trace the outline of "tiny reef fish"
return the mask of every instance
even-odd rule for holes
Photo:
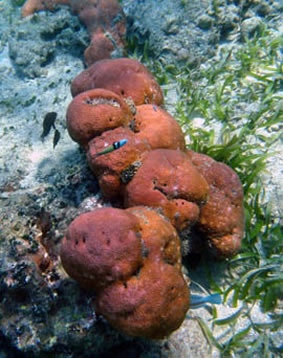
[[[41,136],[40,136],[42,140],[49,134],[52,127],[55,129],[55,120],[57,116],[57,113],[55,112],[50,112],[46,114],[43,121],[43,130]]]
[[[195,309],[193,308],[198,308],[203,306],[206,304],[218,304],[222,303],[221,297],[219,293],[215,293],[217,294],[213,294],[203,297],[204,296],[195,295],[191,295],[190,300],[190,308]]]
[[[107,147],[102,151],[98,153],[97,152],[95,156],[98,156],[103,155],[107,153],[113,152],[113,151],[118,149],[120,148],[128,142],[128,140],[126,139],[122,139],[122,140],[115,142],[114,142],[109,146]]]
[[[55,131],[53,139],[53,149],[55,148],[59,141],[61,136],[60,132],[56,129],[55,130]]]

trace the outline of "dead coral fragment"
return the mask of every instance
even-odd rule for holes
[[[74,0],[28,0],[22,8],[22,16],[27,16],[32,14],[37,11],[44,10],[54,10],[57,4],[65,5],[69,5],[73,13],[78,15],[79,18],[86,27],[91,38],[90,46],[85,51],[85,61],[88,66],[99,60],[110,58],[114,50],[123,53],[126,30],[126,19],[122,8],[117,0],[82,0],[78,1]]]
[[[96,88],[104,88],[113,92],[125,98],[130,98],[134,101],[135,105],[139,105],[148,103],[152,103],[158,105],[163,102],[163,95],[160,87],[152,75],[146,68],[146,67],[136,60],[125,58],[118,59],[106,60],[99,61],[95,63],[87,69],[82,72],[73,80],[71,88],[72,95],[75,96],[82,92]]]
[[[240,248],[242,239],[244,234],[244,219],[243,196],[243,189],[237,174],[229,167],[223,163],[217,162],[208,156],[190,151],[190,155],[193,163],[209,184],[209,199],[205,205],[201,208],[200,217],[196,227],[196,232],[203,237],[214,255],[220,258],[228,258],[234,256]]]
[[[124,102],[121,97],[110,91],[102,89],[95,89],[82,93],[74,98],[70,104],[67,111],[67,128],[69,133],[73,140],[77,142],[82,146],[86,148],[88,143],[91,139],[107,130],[128,124],[132,117],[130,109]]]

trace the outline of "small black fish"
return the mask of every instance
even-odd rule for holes
[[[49,134],[52,127],[55,129],[55,120],[57,116],[57,113],[55,112],[50,112],[46,114],[43,121],[43,131],[41,135],[41,139],[44,140],[45,137]]]
[[[61,136],[60,132],[56,129],[55,130],[55,131],[53,139],[53,149],[55,148],[59,141]]]

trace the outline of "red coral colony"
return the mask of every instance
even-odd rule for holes
[[[61,259],[65,271],[83,287],[95,292],[96,311],[103,315],[114,327],[130,335],[158,339],[166,337],[181,325],[190,306],[190,296],[189,289],[181,270],[181,237],[188,236],[192,229],[200,244],[195,246],[209,249],[217,258],[229,258],[239,250],[244,230],[243,189],[237,176],[231,168],[208,157],[186,149],[184,136],[178,123],[170,114],[160,107],[163,102],[163,95],[160,87],[150,72],[138,61],[126,58],[108,60],[114,45],[103,32],[107,26],[117,46],[123,46],[123,38],[125,31],[125,19],[120,5],[114,0],[73,1],[69,0],[29,0],[23,8],[24,17],[40,9],[52,9],[56,3],[70,5],[73,12],[77,14],[87,27],[91,35],[91,44],[85,52],[85,61],[90,66],[74,79],[71,88],[73,99],[67,110],[67,128],[71,138],[84,148],[90,168],[97,178],[103,195],[110,200],[119,200],[124,209],[107,207],[80,215],[70,225],[61,245]],[[107,147],[122,141],[126,144],[120,148],[100,155]],[[113,25],[113,20],[119,13],[121,20]]]
[[[119,200],[125,209],[105,208],[82,214],[72,222],[62,243],[61,254],[62,263],[67,273],[84,287],[96,291],[96,310],[101,314],[116,328],[130,335],[152,338],[164,338],[178,328],[183,321],[190,304],[189,288],[182,274],[180,239],[194,228],[199,241],[218,258],[229,258],[239,250],[244,228],[243,195],[241,184],[236,174],[229,167],[206,156],[186,149],[184,136],[176,120],[160,106],[163,101],[161,89],[147,69],[136,60],[122,58],[98,61],[75,78],[72,84],[73,99],[67,110],[67,126],[70,136],[85,149],[89,166],[98,179],[102,193],[109,200]],[[126,145],[103,155],[97,155],[112,144],[127,139]]]

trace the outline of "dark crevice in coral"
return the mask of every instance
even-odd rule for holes
[[[53,60],[55,56],[53,52],[50,52],[46,57],[44,61],[40,64],[40,67],[44,67],[51,63]]]
[[[161,187],[155,185],[153,188],[153,190],[157,190],[163,194],[163,196],[164,194],[169,201],[171,199],[167,192]]]
[[[51,41],[55,39],[58,34],[59,34],[65,29],[69,28],[70,25],[68,23],[64,23],[60,28],[55,29],[51,32],[52,31],[44,31],[40,34],[40,38],[45,41]]]
[[[134,276],[138,278],[139,278],[141,270],[143,266],[141,266],[143,265],[139,266],[133,274],[132,276]]]
[[[10,339],[9,339],[0,332],[0,356],[6,357],[17,358],[33,358],[34,356],[34,354],[28,353],[30,354],[20,352],[20,351],[13,346]]]

